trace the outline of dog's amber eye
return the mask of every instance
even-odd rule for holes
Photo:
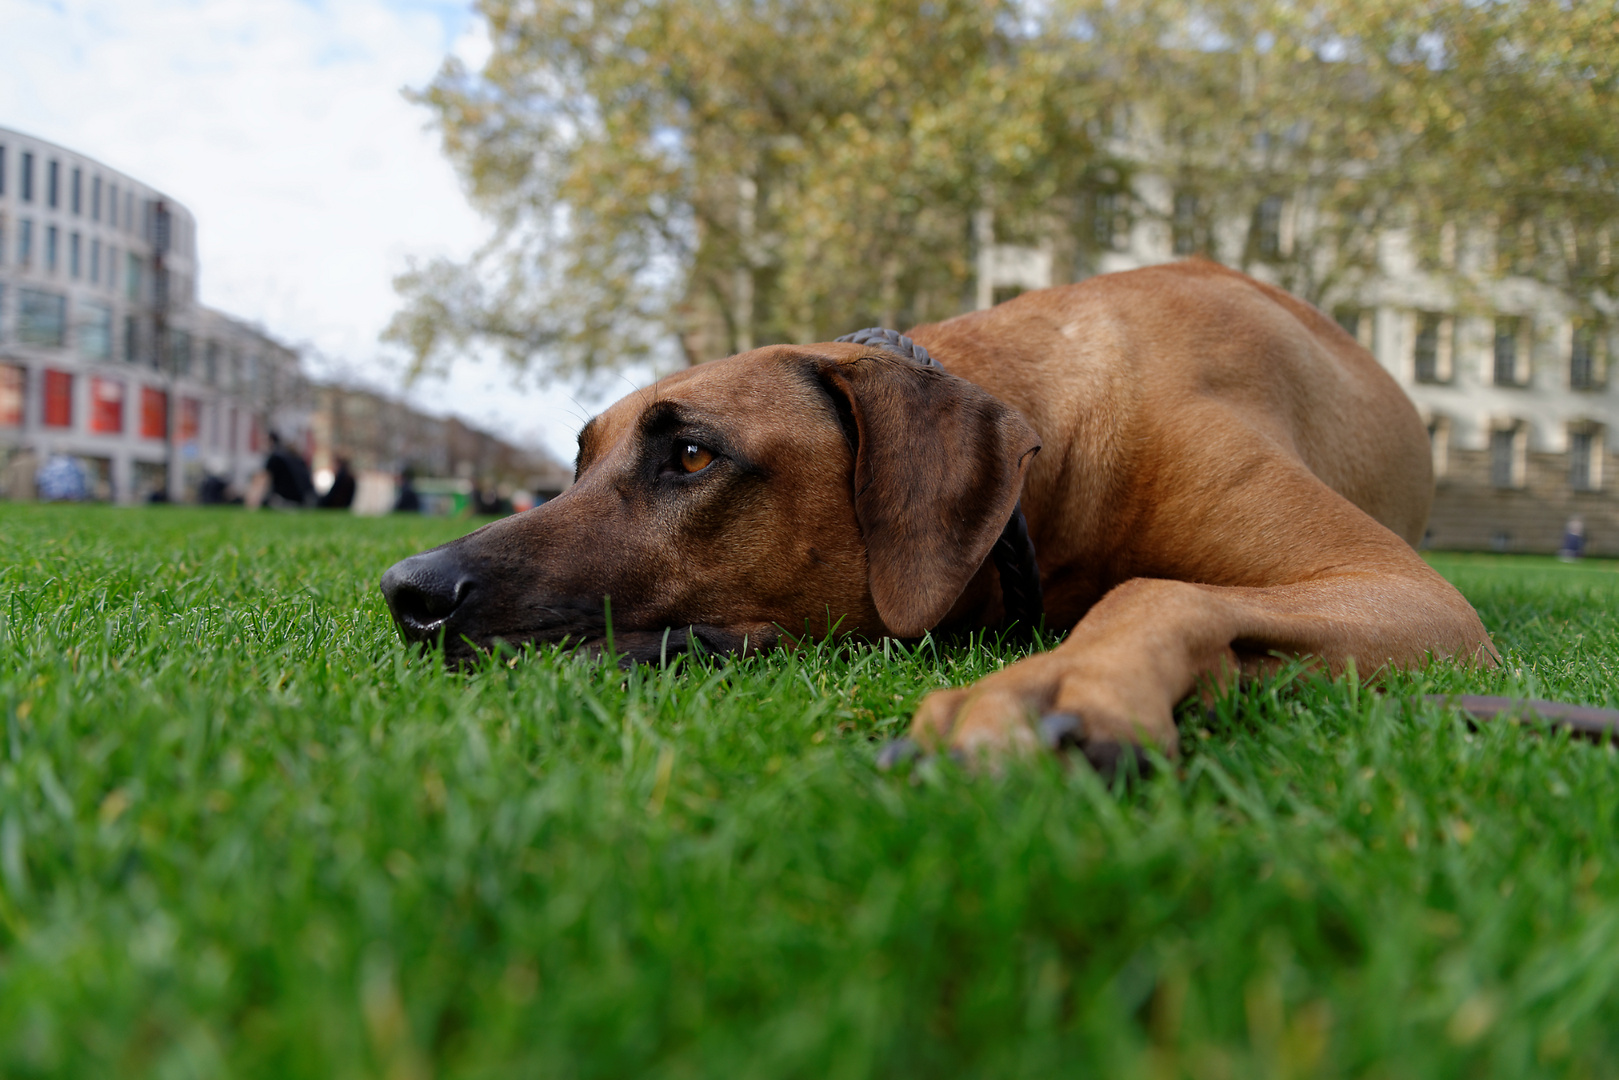
[[[688,474],[698,472],[707,466],[713,459],[713,453],[696,443],[689,443],[684,445],[680,457],[681,466]]]

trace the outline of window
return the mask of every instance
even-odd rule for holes
[[[1433,416],[1427,425],[1430,442],[1433,476],[1437,480],[1446,476],[1448,472],[1448,453],[1451,434],[1451,421],[1447,416]]]
[[[1493,372],[1495,384],[1499,386],[1521,386],[1527,383],[1527,350],[1523,342],[1526,320],[1517,316],[1496,317],[1493,354],[1494,360]]]
[[[34,195],[34,153],[24,151],[21,156],[20,181],[21,197],[24,202],[32,202]]]
[[[106,285],[109,291],[116,291],[117,285],[117,271],[119,263],[117,246],[109,245],[107,251],[107,268]]]
[[[1534,220],[1523,216],[1512,216],[1505,220],[1500,227],[1496,238],[1497,273],[1504,275],[1520,275],[1533,273],[1538,252],[1538,241]]]
[[[119,223],[119,187],[115,184],[110,184],[109,189],[108,222],[110,226],[116,228]]]
[[[1452,372],[1452,319],[1440,313],[1418,312],[1415,316],[1415,331],[1413,339],[1413,379],[1419,383],[1444,383],[1450,380]]]
[[[201,426],[201,405],[199,399],[182,397],[180,403],[178,438],[181,443],[197,442]]]
[[[125,384],[121,381],[96,377],[90,381],[91,397],[89,424],[91,432],[101,434],[122,434],[124,423]]]
[[[19,223],[19,229],[17,259],[19,265],[25,267],[31,266],[33,253],[33,223],[31,219],[22,219]]]
[[[73,231],[69,238],[69,265],[71,278],[78,279],[81,275],[81,234]]]
[[[1575,491],[1590,492],[1599,490],[1601,486],[1601,464],[1603,441],[1600,428],[1587,424],[1571,428],[1569,435],[1569,485]]]
[[[1337,307],[1332,314],[1340,327],[1360,344],[1369,349],[1373,343],[1373,332],[1375,324],[1375,313],[1369,310],[1351,306]]]
[[[1177,192],[1174,197],[1172,221],[1172,239],[1173,253],[1179,257],[1208,252],[1210,246],[1208,232],[1197,195],[1189,192]]]
[[[101,220],[102,180],[98,175],[92,179],[91,188],[90,213],[91,219],[98,222]]]
[[[159,254],[166,254],[171,251],[173,236],[173,216],[165,204],[159,202],[152,204],[152,219],[151,236],[153,244]]]
[[[221,350],[218,341],[209,341],[204,350],[204,376],[209,385],[218,385]]]
[[[82,170],[78,167],[74,167],[71,175],[70,200],[71,212],[75,215],[79,215],[82,211]]]
[[[143,386],[141,396],[141,420],[140,433],[142,437],[154,439],[163,439],[167,438],[168,416],[168,396],[163,390]]]
[[[125,283],[127,299],[133,302],[139,302],[141,298],[142,286],[141,264],[135,253],[129,251],[126,255]]]
[[[125,230],[133,234],[135,223],[133,192],[126,190],[125,195],[124,214]]]
[[[58,208],[60,204],[60,165],[58,161],[50,160],[47,167],[47,205],[53,209]]]
[[[101,243],[100,239],[92,239],[89,254],[89,279],[92,284],[100,284]]]
[[[1128,245],[1130,224],[1128,219],[1126,199],[1121,193],[1108,191],[1095,192],[1092,204],[1092,227],[1093,239],[1097,247],[1106,250],[1122,250]]]
[[[59,230],[54,224],[46,227],[45,260],[45,267],[47,271],[54,273],[58,264]]]
[[[131,314],[124,317],[124,345],[123,358],[126,363],[137,363],[140,353],[140,324],[137,316]]]
[[[17,339],[25,344],[60,347],[65,343],[66,311],[66,299],[64,295],[33,289],[18,289]]]
[[[1413,244],[1418,268],[1429,273],[1444,269],[1454,269],[1456,265],[1457,235],[1454,222],[1448,221],[1436,224],[1430,221],[1419,222]]]
[[[19,427],[23,425],[26,381],[26,371],[23,367],[0,363],[0,427]]]
[[[1258,257],[1268,259],[1279,258],[1283,253],[1282,221],[1283,199],[1278,194],[1262,199],[1254,213],[1252,229],[1254,249]]]
[[[1504,490],[1523,488],[1526,471],[1527,428],[1520,423],[1513,426],[1498,428],[1491,432],[1490,447],[1491,482],[1495,488]]]
[[[50,427],[72,428],[73,424],[73,375],[65,372],[48,369],[44,372],[43,385],[43,423]]]
[[[6,146],[0,143],[0,196],[4,196],[6,189]]]
[[[1606,382],[1606,341],[1600,325],[1586,319],[1574,324],[1571,343],[1569,384],[1572,389],[1586,390],[1599,388]]]
[[[189,376],[191,371],[192,355],[192,340],[190,334],[184,330],[174,329],[169,332],[170,342],[170,370],[175,374],[181,376]]]
[[[105,361],[112,358],[112,311],[108,305],[96,303],[85,303],[77,306],[80,311],[77,339],[80,354],[89,359]]]

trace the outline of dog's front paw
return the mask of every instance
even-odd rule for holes
[[[1122,768],[1141,768],[1145,762],[1141,749],[1149,746],[1172,758],[1178,754],[1178,737],[1168,704],[1148,694],[1133,693],[1094,676],[1068,658],[1049,654],[1028,659],[967,687],[935,692],[924,698],[911,724],[910,738],[927,752],[958,754],[970,765],[994,764],[1008,757],[1045,751],[1058,752],[1080,751],[1098,772],[1109,777]]]

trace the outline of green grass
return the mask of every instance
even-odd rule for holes
[[[1304,677],[1258,684],[1183,717],[1184,763],[1126,791],[1048,759],[973,778],[944,763],[908,778],[878,774],[874,754],[929,688],[971,680],[1016,656],[993,647],[856,648],[628,673],[555,653],[451,675],[400,646],[374,584],[391,561],[457,534],[458,523],[174,510],[0,506],[0,1073],[18,1076],[717,1076],[1495,1077],[1619,1075],[1619,756],[1511,724],[1475,731],[1408,698],[1424,691],[1473,689],[1619,706],[1619,573],[1612,564],[1463,556],[1433,558],[1479,608],[1508,661],[1494,674],[1439,668],[1376,688]]]

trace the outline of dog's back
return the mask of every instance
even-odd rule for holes
[[[1415,546],[1425,527],[1432,496],[1431,458],[1426,431],[1408,398],[1372,355],[1317,309],[1280,290],[1202,259],[1092,278],[1079,284],[1028,293],[995,308],[915,329],[911,335],[940,357],[952,371],[977,383],[1020,410],[1045,441],[1030,490],[1080,485],[1084,492],[1050,490],[1049,496],[1104,512],[1109,499],[1132,497],[1160,482],[1142,473],[1159,465],[1147,448],[1182,445],[1187,439],[1228,442],[1231,467],[1240,473],[1254,439],[1295,458],[1334,490]]]

